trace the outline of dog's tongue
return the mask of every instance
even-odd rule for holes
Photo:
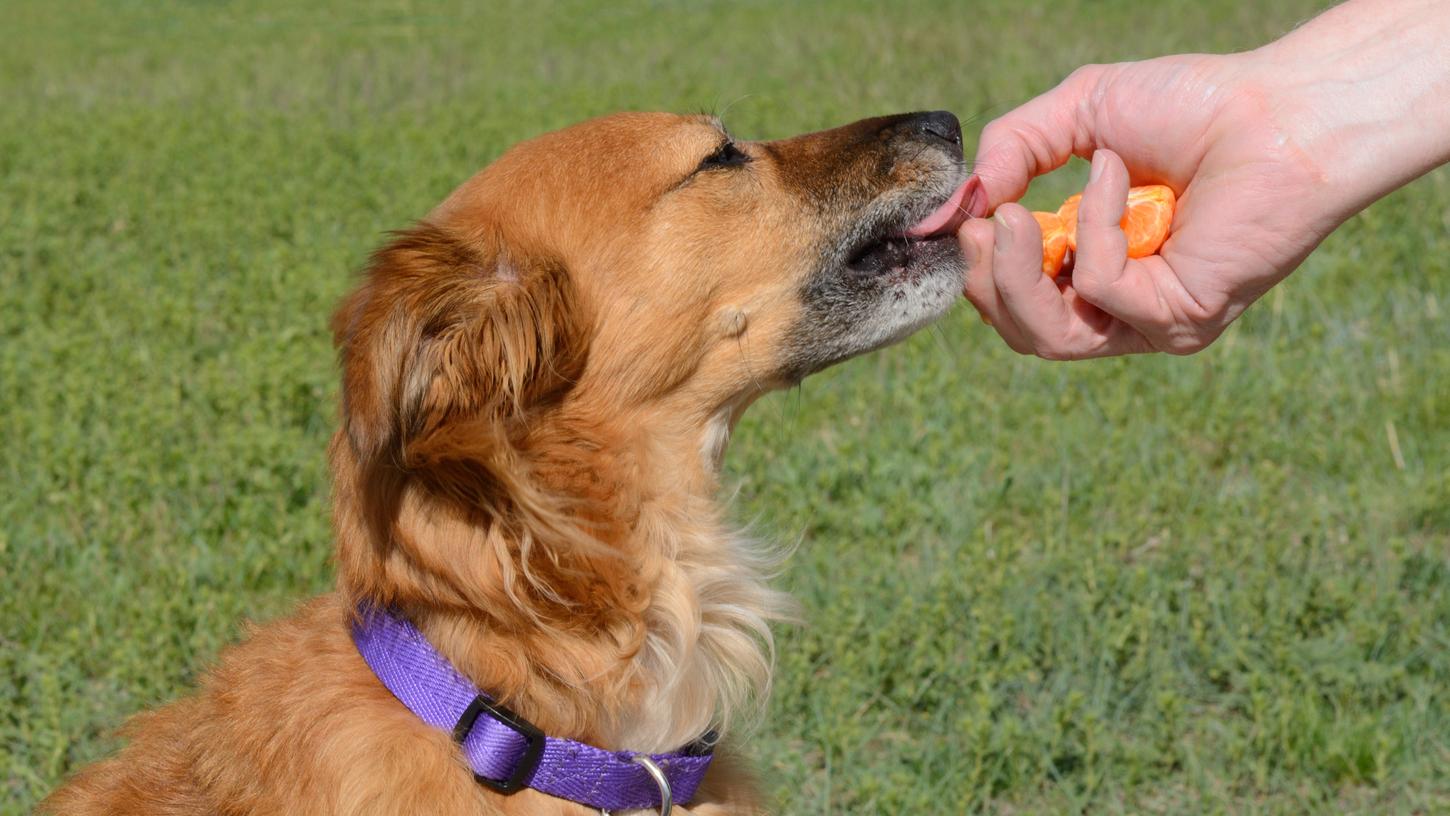
[[[986,212],[975,212],[971,210],[984,206],[972,195],[981,188],[981,181],[973,175],[960,187],[936,210],[905,232],[906,236],[914,238],[923,238],[954,233],[968,217],[983,217]]]

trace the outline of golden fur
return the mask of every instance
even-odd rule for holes
[[[476,784],[449,736],[417,720],[373,677],[348,638],[349,617],[360,599],[394,606],[408,615],[463,674],[549,734],[634,751],[672,751],[713,727],[735,736],[769,686],[772,652],[769,624],[789,607],[765,582],[774,563],[769,551],[730,528],[716,503],[717,470],[731,427],[754,398],[831,362],[888,341],[941,312],[941,287],[959,286],[960,266],[940,249],[940,269],[890,268],[891,282],[831,283],[844,260],[824,261],[866,217],[919,218],[960,180],[959,151],[925,149],[913,119],[883,119],[779,142],[743,144],[749,167],[723,147],[726,136],[713,118],[623,113],[543,136],[515,147],[379,251],[333,321],[342,367],[341,425],[330,446],[339,587],[286,618],[253,629],[204,677],[196,694],[131,721],[124,751],[79,773],[41,805],[41,812],[67,814],[585,814],[592,810],[527,790],[506,798]],[[704,814],[757,814],[763,807],[747,769],[727,740],[689,812]],[[821,328],[807,289],[838,301],[858,291],[902,311],[888,320],[870,306],[871,335],[855,341],[852,328]]]

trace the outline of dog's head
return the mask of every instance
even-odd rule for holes
[[[751,400],[834,363],[902,338],[947,311],[963,287],[962,259],[953,236],[966,190],[958,121],[946,112],[872,118],[838,129],[772,142],[735,141],[713,117],[631,113],[594,120],[519,144],[454,192],[422,222],[376,252],[360,285],[333,318],[343,365],[343,424],[332,445],[339,580],[350,596],[491,622],[481,636],[463,640],[481,650],[475,667],[499,694],[537,700],[530,713],[573,711],[580,720],[549,720],[575,730],[599,701],[570,700],[560,689],[609,688],[608,701],[633,699],[630,688],[675,688],[673,729],[697,728],[730,697],[767,679],[758,645],[772,601],[749,557],[720,533],[707,499],[728,431]]]
[[[425,220],[376,254],[363,287],[341,308],[334,324],[344,359],[345,429],[361,451],[389,449],[405,464],[410,443],[453,420],[516,419],[571,394],[620,415],[663,401],[700,417],[742,407],[764,390],[790,384],[828,365],[901,339],[945,312],[962,290],[962,260],[949,230],[909,239],[906,232],[942,206],[958,207],[964,174],[959,125],[948,113],[920,113],[870,119],[832,130],[771,142],[736,141],[712,117],[629,113],[596,119],[519,144],[458,189]]]
[[[411,584],[436,602],[440,586],[465,596],[499,581],[456,572],[479,568],[475,545],[437,533],[409,537],[403,517],[411,512],[414,525],[437,525],[439,501],[472,518],[469,529],[501,530],[502,540],[564,538],[579,521],[594,529],[585,537],[617,542],[635,522],[639,495],[686,485],[707,492],[731,426],[755,397],[837,362],[902,338],[946,312],[963,287],[962,259],[953,236],[965,188],[959,125],[948,113],[917,113],[864,120],[841,128],[777,141],[737,142],[712,117],[624,113],[591,121],[520,143],[453,193],[424,220],[375,253],[360,288],[345,301],[333,321],[343,364],[343,424],[333,451],[343,580],[359,592],[388,596]],[[565,568],[557,554],[512,576]],[[450,573],[443,582],[415,580],[417,570]],[[520,558],[510,544],[499,543],[501,558]]]

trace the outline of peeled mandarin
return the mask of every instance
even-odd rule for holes
[[[1172,223],[1177,197],[1171,188],[1161,185],[1130,188],[1125,212],[1120,225],[1128,238],[1128,257],[1141,258],[1155,254],[1166,240]],[[1066,230],[1069,248],[1075,251],[1077,247],[1076,232],[1078,211],[1082,196],[1078,194],[1069,198],[1057,212]]]
[[[1043,247],[1043,273],[1049,277],[1055,277],[1062,269],[1068,249],[1068,232],[1062,220],[1056,213],[1036,211],[1031,213],[1037,221],[1042,233]]]

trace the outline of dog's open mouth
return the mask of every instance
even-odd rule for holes
[[[867,241],[852,253],[847,262],[847,267],[856,272],[875,275],[905,269],[927,245],[954,238],[957,230],[969,217],[979,217],[986,213],[971,213],[966,203],[980,182],[974,176],[958,187],[955,192],[925,217],[908,227],[889,229]]]

